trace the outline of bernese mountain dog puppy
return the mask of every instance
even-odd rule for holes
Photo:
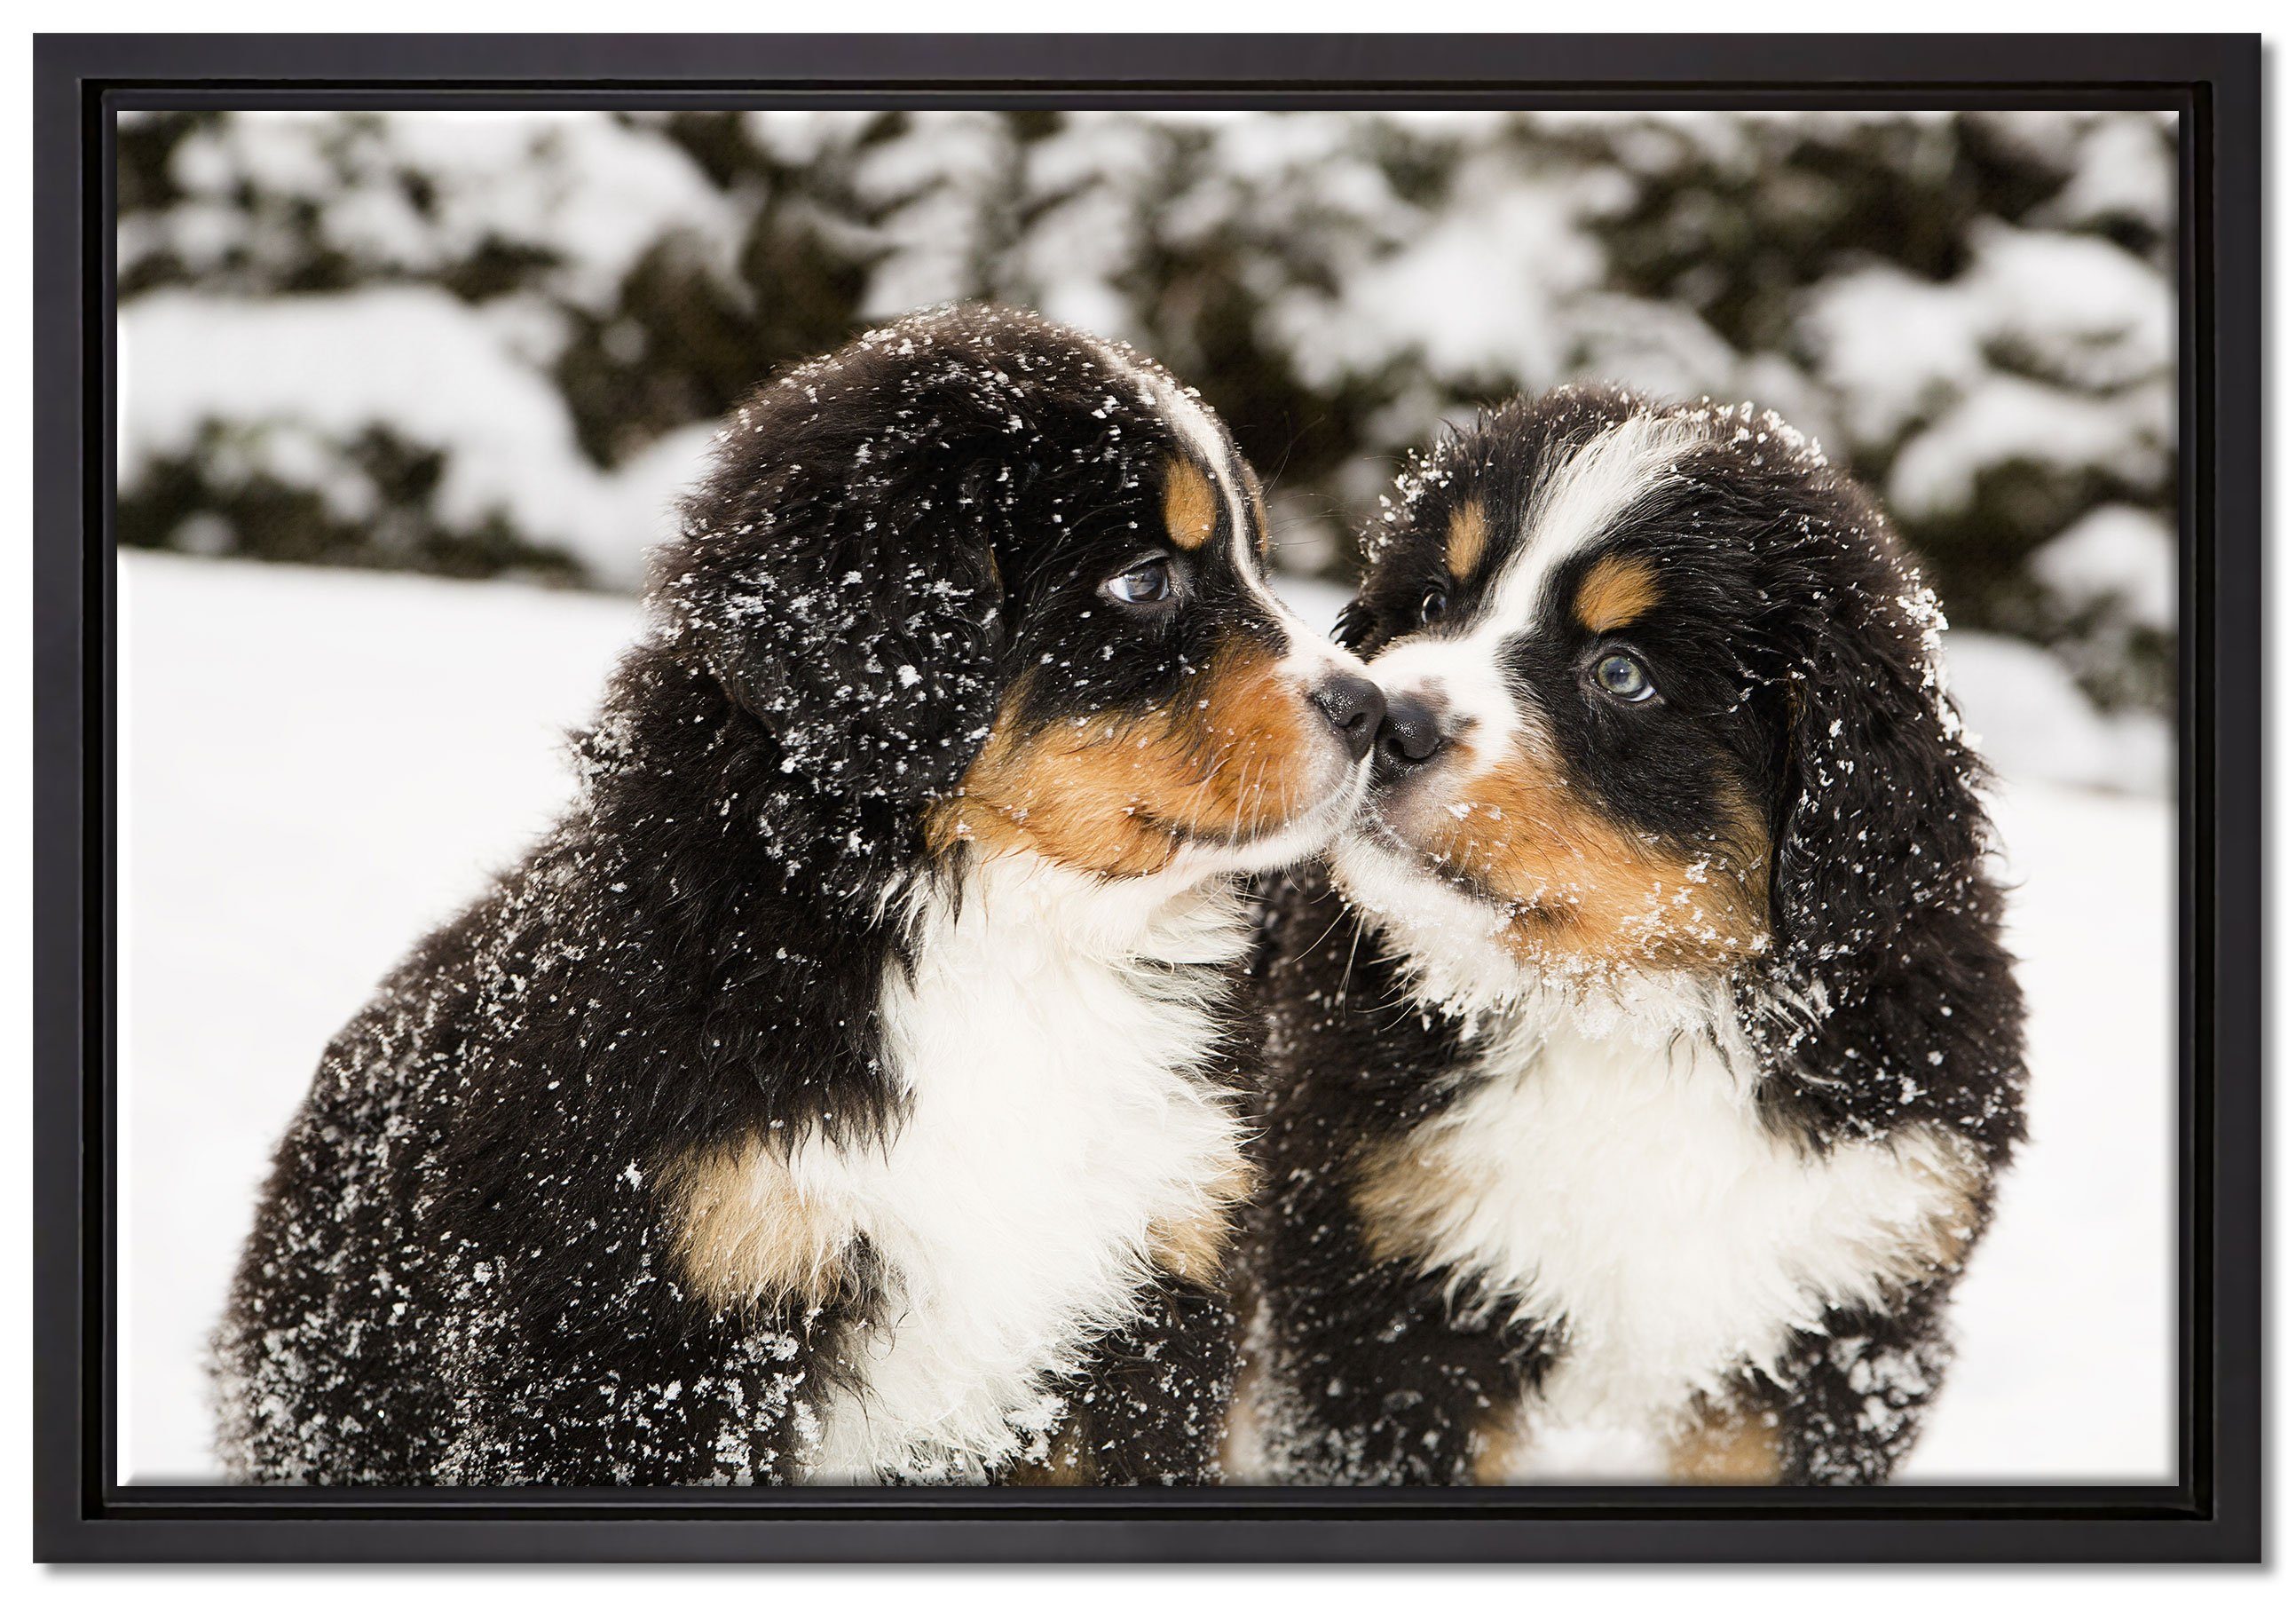
[[[1492,1483],[1593,1477],[1741,1483],[1874,1483],[1903,1457],[1948,1363],[1943,1308],[2021,1129],[2022,1001],[2000,938],[1980,770],[1937,676],[1939,614],[1873,501],[1775,416],[1577,388],[1510,405],[1406,470],[1341,626],[1389,697],[1366,822],[1272,902],[1267,1017],[1267,1195],[1252,1223],[1262,1433],[1278,1479],[1335,1483]]]
[[[1267,587],[1260,490],[1219,421],[1152,361],[1016,311],[971,307],[903,319],[767,386],[734,416],[650,590],[651,631],[619,667],[580,749],[579,799],[520,866],[415,951],[332,1044],[276,1160],[217,1340],[222,1456],[234,1477],[261,1482],[659,1484],[913,1480],[1189,1483],[1212,1470],[1230,1393],[1235,1337],[1222,1283],[1232,1216],[1249,1190],[1235,985],[1252,929],[1238,878],[1320,850],[1360,803],[1382,700],[1357,662],[1300,625]]]

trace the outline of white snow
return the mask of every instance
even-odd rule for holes
[[[243,113],[209,120],[181,142],[171,158],[171,175],[187,196],[169,210],[133,218],[122,241],[124,261],[164,244],[197,269],[225,269],[234,251],[261,263],[293,237],[283,214],[291,203],[308,206],[323,241],[367,266],[415,275],[465,258],[486,241],[549,256],[553,291],[570,301],[605,309],[635,259],[667,235],[708,251],[727,270],[741,231],[740,209],[709,183],[698,166],[649,123],[580,111],[426,111],[359,117],[310,111]],[[250,182],[264,202],[251,213],[232,203],[241,182]],[[406,178],[412,172],[424,178],[427,204],[418,204]]]
[[[2008,928],[2030,1011],[2030,1139],[2005,1185],[1993,1231],[1978,1248],[1957,1297],[1954,1322],[1960,1356],[1900,1481],[2173,1481],[2176,1430],[2174,1183],[2177,1166],[2173,931],[2176,915],[2173,809],[2168,803],[2009,782],[1994,806],[2013,884]]]
[[[1595,202],[1586,194],[1599,180],[1529,182],[1504,159],[1471,161],[1456,180],[1461,203],[1435,218],[1400,217],[1388,226],[1387,248],[1346,264],[1337,295],[1301,291],[1286,295],[1271,312],[1308,381],[1321,385],[1399,360],[1412,360],[1433,380],[1492,380],[1533,389],[1552,382],[1565,367],[1564,327],[1558,325],[1554,305],[1566,294],[1600,282],[1603,265],[1598,250],[1578,231],[1578,218]]]
[[[632,602],[490,585],[129,555],[120,561],[120,1169],[130,1174],[119,1207],[121,1463],[124,1480],[211,1478],[201,1358],[263,1172],[324,1045],[421,932],[451,914],[544,826],[571,789],[560,735],[588,719],[617,650],[636,630]]]
[[[1989,468],[2016,462],[2040,462],[2071,472],[2092,467],[2126,489],[2144,490],[2160,485],[2173,457],[2166,447],[2174,427],[2174,412],[2163,388],[2156,404],[2150,390],[2128,395],[2093,396],[1997,372],[1984,378],[1903,449],[1890,470],[1885,499],[1896,511],[1907,515],[1950,515],[1966,508],[1974,496],[1979,476]]]
[[[857,164],[856,185],[865,200],[890,208],[881,229],[889,251],[876,265],[858,314],[866,322],[888,318],[925,305],[976,294],[976,262],[995,247],[983,235],[986,222],[980,198],[994,182],[1005,151],[1001,121],[992,111],[948,111],[936,118],[932,137],[885,141],[871,147]]]
[[[2167,631],[2177,625],[2177,535],[2166,519],[2135,507],[2110,503],[2093,509],[2030,556],[2029,567],[2044,586],[2077,606],[2104,600],[2117,603],[2133,622]]]
[[[141,298],[120,310],[119,481],[132,484],[153,457],[189,450],[204,419],[228,418],[249,458],[276,475],[340,496],[348,485],[326,480],[321,440],[347,440],[376,424],[447,454],[439,506],[451,519],[472,524],[501,509],[537,542],[572,549],[604,581],[635,588],[648,546],[670,528],[670,497],[699,476],[714,424],[673,430],[612,473],[598,469],[578,449],[570,416],[547,375],[518,351],[533,336],[531,319],[513,305],[477,310],[438,289],[408,285],[258,300],[171,290]],[[356,499],[339,507],[359,515]]]
[[[2172,112],[2152,119],[2110,117],[2099,119],[2082,136],[2075,173],[2064,188],[2044,207],[2040,214],[2050,221],[2075,225],[2122,217],[2136,218],[2165,229],[2173,220],[2177,196],[2175,124]]]
[[[1901,515],[1952,515],[1965,507],[1981,471],[2013,460],[2043,463],[2070,472],[2089,468],[2136,490],[2156,487],[2173,452],[2175,301],[2153,266],[2099,238],[2018,228],[1990,221],[1972,229],[1970,265],[1949,282],[1930,283],[1892,264],[1873,263],[1841,273],[1809,292],[1799,324],[1818,378],[1841,398],[1842,415],[1855,441],[1878,448],[1913,430],[1890,470],[1887,499]]]
[[[1802,334],[1816,350],[1817,367],[1845,396],[1844,416],[1859,439],[1883,439],[1975,381],[1984,371],[1981,335],[1972,322],[1968,299],[1954,286],[1931,284],[1894,265],[1878,262],[1836,276],[1812,292],[1803,314]]]
[[[1945,637],[1945,676],[1981,754],[2003,776],[2152,795],[2170,793],[2174,742],[2169,724],[2148,713],[2102,712],[2080,689],[2060,658],[2038,647],[2011,636],[1952,630]]]
[[[539,829],[571,791],[562,734],[586,719],[614,657],[637,630],[630,600],[492,585],[129,554],[120,564],[120,1060],[121,1472],[143,1483],[211,1477],[201,1357],[269,1157],[324,1044],[419,932],[451,913]],[[2173,1473],[2172,811],[2161,799],[2108,795],[2020,778],[1997,806],[2015,892],[2011,928],[2033,1009],[2034,1133],[1961,1295],[1960,1359],[1907,1475],[1927,1479],[2162,1480]],[[1996,703],[1981,688],[2004,660],[1954,633],[1956,680],[1979,729],[2039,690],[2036,676]],[[1286,586],[1302,609],[1325,611],[1337,590]]]
[[[1984,334],[2043,353],[2058,375],[2099,389],[2167,373],[2175,358],[2176,305],[2152,266],[2126,251],[2095,236],[2026,230],[1988,221],[1972,228],[1973,263],[1963,282]]]

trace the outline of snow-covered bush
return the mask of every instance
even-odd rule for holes
[[[775,365],[840,342],[858,325],[940,298],[996,297],[1137,342],[1203,389],[1277,488],[1279,559],[1295,572],[1340,578],[1398,457],[1436,427],[1517,389],[1591,377],[1775,406],[1883,492],[1961,629],[2011,632],[2040,647],[2104,710],[2161,712],[2170,701],[2174,623],[2174,125],[2153,113],[773,112],[747,113],[149,113],[119,134],[123,539],[196,551],[629,586],[718,417]]]

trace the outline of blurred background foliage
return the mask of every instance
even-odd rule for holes
[[[1203,391],[1277,490],[1278,562],[1294,573],[1346,581],[1360,529],[1410,447],[1516,391],[1584,377],[1773,406],[1881,492],[1960,628],[2010,635],[2047,653],[2100,708],[2160,713],[2173,701],[2176,128],[2154,113],[1567,113],[775,111],[747,113],[162,113],[125,120],[118,140],[123,378],[120,540],[195,553],[629,588],[718,417],[773,369],[919,304],[996,298],[1135,342]]]

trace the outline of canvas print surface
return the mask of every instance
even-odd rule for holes
[[[743,113],[137,112],[119,127],[119,1471],[124,1481],[463,1485],[2161,1482],[2174,1480],[2176,443],[2176,120],[2150,112],[767,111]]]

